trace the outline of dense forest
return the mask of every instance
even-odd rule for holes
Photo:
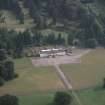
[[[104,9],[105,1],[103,0],[0,0],[0,10],[5,9],[13,11],[17,16],[17,20],[18,18],[23,25],[24,23],[24,14],[21,9],[19,5],[19,1],[23,2],[25,7],[29,8],[30,14],[36,24],[36,26],[34,27],[32,32],[26,30],[26,31],[22,33],[18,33],[12,30],[13,31],[9,31],[6,29],[1,29],[0,32],[0,47],[3,48],[7,49],[8,53],[19,52],[20,54],[22,50],[25,46],[36,45],[34,46],[45,45],[50,45],[48,44],[56,45],[56,44],[60,45],[65,45],[65,40],[60,33],[57,38],[52,32],[49,36],[45,36],[41,33],[36,30],[41,29],[46,29],[50,27],[51,28],[57,29],[57,23],[58,23],[62,26],[59,26],[61,31],[67,31],[68,35],[67,38],[67,42],[66,44],[71,45],[75,44],[76,45],[83,47],[89,47],[93,48],[97,46],[105,46],[105,16],[104,12],[105,8]],[[48,21],[51,20],[50,22]]]

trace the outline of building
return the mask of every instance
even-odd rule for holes
[[[60,49],[55,49],[53,48],[51,49],[41,50],[39,53],[41,58],[42,57],[49,57],[62,56],[66,55],[66,53],[65,49],[59,48]]]

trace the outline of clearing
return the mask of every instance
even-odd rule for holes
[[[0,95],[6,94],[8,93],[13,94],[17,94],[15,95],[19,94],[23,95],[29,93],[27,94],[37,91],[54,91],[63,89],[64,87],[62,83],[55,72],[54,73],[53,67],[33,67],[33,66],[30,61],[30,59],[26,58],[21,59],[15,60],[16,68],[16,73],[20,76],[12,81],[8,82],[2,87],[0,87]]]
[[[54,67],[36,67],[31,64],[30,58],[25,58],[21,59],[16,59],[15,61],[15,65],[16,71],[19,75],[19,78],[7,83],[6,85],[1,88],[0,89],[0,95],[7,93],[15,94],[19,96],[20,101],[20,105],[45,105],[50,104],[53,100],[55,91],[64,89],[64,86],[60,79],[57,75],[55,71]],[[82,104],[83,105],[104,105],[105,103],[105,98],[104,100],[105,94],[105,90],[104,90],[101,88],[102,84],[102,80],[104,76],[105,78],[105,49],[101,48],[97,48],[86,54],[88,51],[85,54],[81,59],[81,63],[74,64],[72,63],[73,64],[60,65],[60,67],[67,78],[68,79],[69,79],[74,89],[76,89],[76,91],[73,91],[76,93],[80,100]],[[81,50],[75,50],[73,54],[74,57],[77,58],[81,57],[81,55],[83,51],[81,53]],[[72,105],[78,105],[77,99],[76,101],[74,98]],[[77,51],[79,52],[77,57]]]
[[[80,64],[73,64],[65,65],[61,65],[61,67],[63,71],[69,80],[71,80],[71,83],[75,89],[80,89],[93,87],[102,83],[102,81],[105,76],[105,49],[101,48],[96,48],[98,49],[95,49],[85,56],[82,57],[81,62]]]
[[[20,24],[19,22],[20,21],[16,19],[16,15],[12,12],[7,10],[4,10],[0,11],[4,14],[2,15],[5,16],[5,22],[2,26],[2,23],[0,27],[6,27],[6,28],[11,30],[12,29],[13,29],[18,32],[19,31],[23,32],[24,30],[34,27],[35,25],[33,22],[33,20],[29,18],[27,18],[24,20],[24,24]],[[28,10],[27,9],[27,11],[28,11]]]

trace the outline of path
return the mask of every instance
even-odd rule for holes
[[[72,94],[72,95],[76,100],[79,105],[83,105],[81,101],[76,93],[73,89],[72,84],[69,82],[73,80],[70,78],[70,81],[68,80],[64,73],[59,66],[60,65],[57,65],[56,61],[54,65],[56,71],[58,74],[65,87],[67,90],[71,90]],[[73,56],[77,59],[80,58],[91,51],[92,50],[88,50],[83,53],[79,54],[77,56]]]
[[[60,64],[58,63],[62,60],[69,60],[67,58],[69,58],[69,57],[68,57],[65,59],[61,59],[59,57],[60,61],[59,61],[55,59],[52,64],[52,61],[51,63],[55,69],[59,77],[64,85],[66,89],[71,91],[72,95],[76,100],[79,105],[83,105],[81,101],[76,93],[73,89],[72,85],[70,81],[72,81],[71,77],[69,81],[68,79],[64,73],[59,66]],[[92,50],[87,50],[83,52],[76,55],[74,55],[70,56],[70,57],[71,62],[72,61],[76,59],[79,59],[83,56],[90,52]],[[44,63],[41,63],[40,66],[48,66],[48,63],[45,65],[42,64]],[[34,66],[36,66],[35,63],[36,62],[32,62]],[[44,61],[46,64],[45,60]],[[48,58],[47,60],[49,60]],[[69,63],[70,63],[70,62],[69,61]]]
[[[68,90],[71,90],[72,88],[72,86],[68,80],[65,75],[60,68],[58,64],[57,66],[56,63],[54,66],[56,71],[57,71],[58,74],[64,85]]]
[[[75,59],[78,59],[87,54],[92,50],[89,50],[91,49],[87,50],[79,54],[74,56]]]
[[[57,71],[58,74],[64,85],[67,90],[71,90],[73,98],[74,97],[75,98],[79,105],[82,105],[82,103],[76,93],[73,89],[73,88],[70,82],[65,75],[59,66],[60,65],[56,65],[56,63],[54,66],[56,71]]]

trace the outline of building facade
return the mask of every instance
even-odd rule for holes
[[[39,53],[41,58],[42,57],[49,57],[62,56],[66,55],[66,53],[65,49],[60,48],[58,49],[53,49],[55,48],[51,49],[41,50]]]

